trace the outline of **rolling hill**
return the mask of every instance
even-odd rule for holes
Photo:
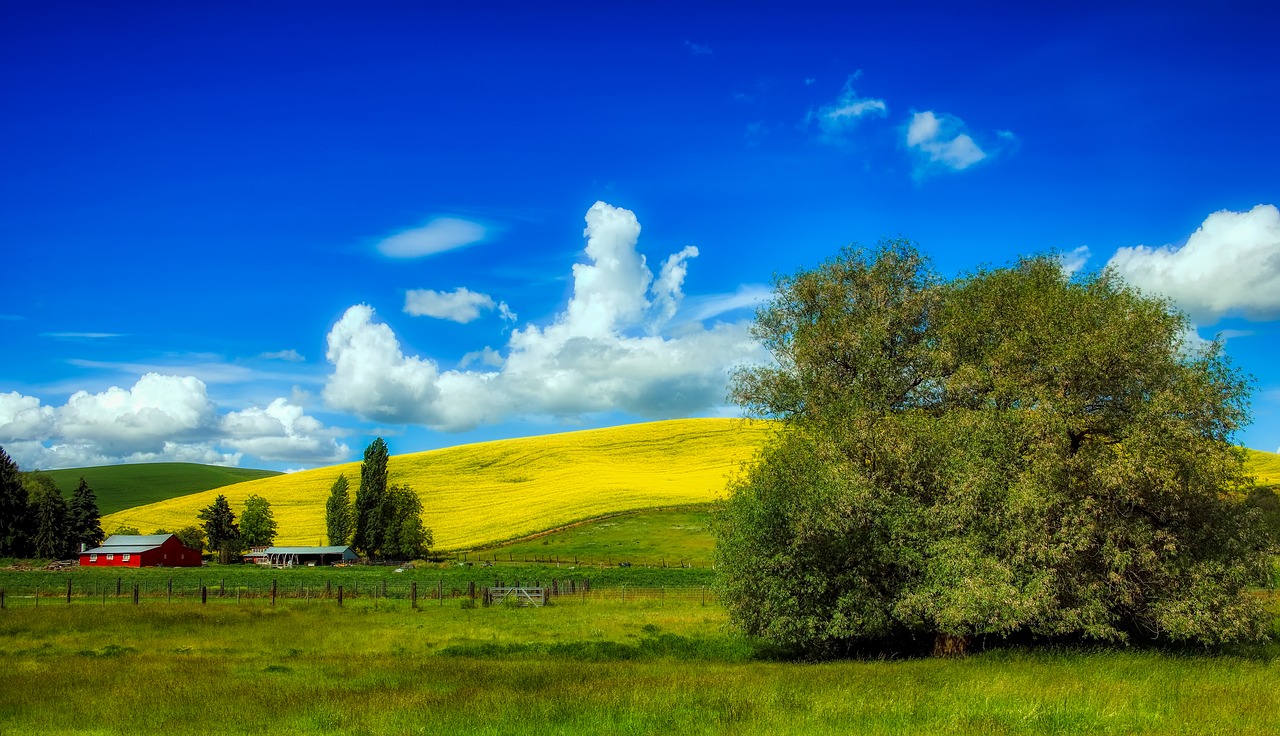
[[[436,550],[466,550],[521,538],[575,522],[627,511],[712,502],[723,496],[726,480],[749,460],[773,430],[769,423],[729,419],[691,419],[659,422],[482,443],[390,457],[389,482],[409,484],[422,499],[426,524],[434,531]],[[124,523],[146,532],[159,528],[174,529],[196,523],[196,514],[222,492],[238,515],[250,493],[270,500],[279,528],[278,544],[325,544],[324,507],[331,485],[341,472],[347,474],[353,496],[359,481],[359,462],[341,465],[239,483],[120,511],[103,518],[104,530]],[[1280,455],[1249,450],[1249,463],[1262,485],[1280,485]],[[544,541],[581,553],[572,535]]]
[[[425,522],[434,532],[436,549],[459,550],[518,538],[577,521],[630,510],[709,502],[722,497],[727,478],[752,456],[772,430],[770,423],[728,419],[692,419],[659,422],[482,443],[390,457],[389,482],[411,485],[423,500]],[[238,515],[250,493],[269,500],[279,527],[278,544],[325,544],[324,507],[332,482],[343,472],[351,482],[353,495],[359,480],[359,462],[250,481],[117,512],[103,519],[104,530],[125,524],[147,532],[159,528],[173,529],[196,523],[197,513],[224,493]]]
[[[250,480],[280,475],[277,471],[216,466],[188,463],[149,463],[125,465],[103,466],[43,471],[69,499],[78,484],[79,478],[83,476],[96,495],[100,512],[105,516],[122,510]]]

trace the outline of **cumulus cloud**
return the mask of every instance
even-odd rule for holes
[[[225,444],[243,453],[267,460],[316,463],[336,463],[348,457],[349,447],[336,441],[337,431],[324,428],[320,421],[305,414],[303,408],[283,398],[276,398],[265,408],[253,407],[240,411],[233,411],[223,417],[222,427]]]
[[[482,241],[486,235],[486,228],[476,222],[450,217],[438,217],[420,227],[403,231],[381,240],[375,247],[384,255],[395,258],[417,258],[471,245]]]
[[[245,453],[267,460],[301,460],[333,463],[346,457],[347,448],[333,439],[337,435],[284,399],[277,399],[265,409],[254,408],[222,415],[208,396],[206,385],[196,377],[148,373],[127,389],[114,386],[100,393],[76,392],[60,407],[44,405],[38,398],[13,392],[0,394],[0,440],[22,467],[30,469],[145,462],[194,462],[237,466]]]
[[[390,326],[374,320],[373,309],[364,304],[351,307],[329,332],[327,358],[335,366],[323,392],[328,405],[379,421],[421,424],[445,431],[459,431],[521,415],[577,416],[591,412],[621,411],[648,418],[679,416],[721,407],[725,399],[729,369],[741,363],[766,360],[762,350],[747,332],[748,323],[685,326],[677,337],[662,334],[683,300],[683,282],[697,249],[689,246],[663,260],[656,278],[637,247],[641,227],[633,213],[598,201],[586,214],[586,262],[573,266],[573,293],[564,310],[547,326],[528,325],[511,333],[504,355],[490,349],[465,356],[459,370],[442,371],[433,360],[405,355]],[[477,362],[494,370],[467,370]]]
[[[1239,315],[1252,320],[1268,320],[1280,317],[1280,212],[1275,205],[1261,204],[1246,212],[1219,211],[1209,215],[1182,247],[1167,245],[1156,248],[1141,245],[1119,249],[1108,263],[1129,283],[1144,290],[1164,295],[1198,321],[1210,324],[1227,315]]]
[[[416,316],[426,316],[465,324],[479,318],[482,311],[487,311],[498,307],[504,319],[511,313],[505,302],[499,305],[487,294],[473,292],[464,287],[460,287],[451,292],[440,292],[432,290],[409,290],[406,294],[404,313]]]
[[[983,160],[988,156],[964,130],[963,122],[954,116],[926,111],[914,113],[908,125],[906,133],[906,146],[920,155],[923,165],[916,170],[918,174],[931,170],[942,169],[954,171],[963,170]]]
[[[817,126],[819,139],[829,143],[840,144],[848,142],[850,133],[864,117],[885,117],[888,112],[887,104],[881,99],[859,97],[852,85],[859,75],[855,74],[848,78],[840,96],[831,104],[823,106],[808,113],[805,120],[806,126]]]

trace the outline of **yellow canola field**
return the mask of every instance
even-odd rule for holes
[[[411,485],[423,502],[425,524],[434,532],[436,550],[461,550],[525,536],[576,521],[627,511],[673,505],[710,502],[723,497],[727,481],[762,446],[771,431],[771,423],[734,419],[686,419],[489,442],[391,457],[388,464],[389,482]],[[198,524],[197,513],[224,493],[238,517],[248,496],[255,493],[269,501],[278,526],[278,545],[326,545],[325,505],[331,486],[341,472],[347,475],[353,500],[359,483],[360,463],[356,462],[235,484],[115,513],[102,519],[107,532],[121,525],[136,527],[143,533]]]
[[[1261,486],[1280,487],[1280,454],[1260,451],[1250,449],[1246,451],[1248,455],[1247,465],[1250,471],[1254,474],[1257,484]]]

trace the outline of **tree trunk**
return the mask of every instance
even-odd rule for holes
[[[962,657],[966,656],[969,640],[967,636],[957,636],[939,632],[935,637],[933,656],[949,658]]]

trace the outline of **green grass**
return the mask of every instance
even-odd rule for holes
[[[582,523],[534,537],[513,542],[469,554],[467,559],[532,560],[577,560],[582,563],[614,565],[629,560],[633,565],[678,566],[685,564],[700,567],[708,566],[712,563],[715,541],[710,529],[711,506],[703,506],[635,512]]]
[[[610,733],[869,734],[1275,733],[1280,729],[1274,694],[1280,690],[1280,665],[1263,658],[1134,651],[991,651],[962,660],[884,660],[805,664],[771,660],[755,643],[728,631],[722,608],[690,602],[617,602],[608,600],[565,601],[542,609],[431,607],[412,612],[405,602],[354,601],[341,608],[314,602],[222,601],[211,605],[150,603],[11,608],[0,613],[0,733],[470,733],[509,734]]]
[[[281,475],[276,471],[226,467],[187,463],[149,463],[141,464],[90,467],[44,471],[67,497],[71,496],[82,475],[95,493],[102,516],[131,508],[251,480]],[[144,529],[142,533],[150,533],[152,529]],[[112,529],[104,529],[108,534]]]

